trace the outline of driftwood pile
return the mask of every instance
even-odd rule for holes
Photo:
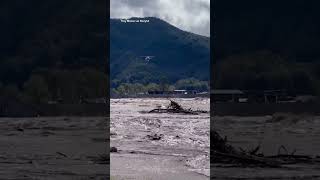
[[[172,100],[170,100],[170,104],[164,109],[160,108],[154,109],[148,112],[151,113],[174,113],[189,114],[196,115],[200,113],[208,113],[208,111],[196,111],[189,109],[184,109],[181,105],[176,102]]]
[[[284,149],[285,153],[278,152],[278,155],[272,156],[265,156],[261,153],[259,153],[260,145],[251,150],[244,150],[239,147],[239,151],[227,143],[227,139],[221,137],[218,133],[214,131],[215,132],[211,132],[211,136],[210,140],[212,145],[211,154],[212,160],[211,158],[211,163],[216,164],[229,164],[242,166],[248,167],[252,166],[257,167],[263,167],[280,168],[284,165],[290,164],[307,163],[311,164],[316,163],[320,163],[320,157],[313,158],[309,156],[301,155],[294,155],[295,151],[289,154],[283,146],[278,149]]]

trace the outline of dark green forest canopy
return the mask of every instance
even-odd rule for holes
[[[149,23],[123,23],[118,19],[111,19],[110,24],[110,37],[111,41],[110,48],[110,63],[112,87],[117,87],[123,83],[140,83],[146,85],[150,83],[155,83],[160,84],[165,81],[166,82],[172,84],[182,79],[195,78],[204,81],[209,81],[210,47],[210,38],[183,31],[160,19],[152,17],[148,17]],[[142,56],[154,56],[154,58],[147,63]],[[133,18],[131,19],[141,20],[141,18]]]
[[[40,83],[30,83],[52,86],[49,81],[42,82],[50,77],[47,75],[56,73],[68,71],[75,73],[67,75],[73,76],[84,71],[96,74],[102,72],[101,76],[106,76],[107,72],[107,38],[106,23],[107,19],[106,14],[106,1],[102,0],[89,1],[85,0],[72,0],[66,1],[60,0],[52,1],[30,0],[32,1],[8,0],[0,2],[0,21],[1,25],[0,34],[0,71],[0,81],[3,87],[15,87],[21,91],[25,89],[26,82],[30,80]],[[31,78],[36,75],[43,77],[42,78]],[[49,92],[53,95],[57,92]],[[49,88],[49,91],[53,90]]]
[[[319,76],[320,68],[319,64],[320,54],[320,48],[319,44],[320,40],[320,14],[318,10],[320,2],[313,0],[308,1],[292,0],[285,0],[279,1],[275,0],[261,1],[246,0],[242,1],[230,0],[214,1],[214,32],[213,45],[214,49],[213,54],[214,64],[212,77],[215,88],[263,89],[287,89],[303,94],[319,94]]]
[[[215,53],[214,54],[217,59],[234,54],[243,53],[247,53],[260,50],[269,50],[282,56],[289,57],[291,61],[317,61],[320,55],[320,48],[319,44],[320,38],[320,22],[319,24],[320,13],[318,9],[320,2],[315,0],[302,1],[300,0],[266,0],[262,1],[246,0],[240,1],[232,0],[214,1],[214,12],[215,16],[214,23],[214,31],[215,35],[214,42]]]

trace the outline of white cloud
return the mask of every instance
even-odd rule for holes
[[[210,36],[210,0],[110,0],[111,10],[111,18],[119,18],[142,17],[149,17],[151,16],[160,18],[181,29],[206,36]]]

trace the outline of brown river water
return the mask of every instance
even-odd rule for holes
[[[111,154],[111,178],[116,179],[209,179],[210,171],[210,164],[209,160],[210,144],[209,140],[210,128],[210,117],[209,113],[204,113],[196,115],[176,114],[170,114],[166,113],[156,114],[143,113],[143,111],[149,111],[158,107],[165,107],[171,102],[167,99],[153,98],[148,98],[144,99],[111,99],[111,119],[110,128],[111,138],[110,142],[112,147],[117,147],[119,151]],[[190,99],[173,99],[187,109],[200,110],[204,110],[209,111],[210,106],[210,102],[208,98],[194,98]],[[151,140],[147,137],[154,134],[161,135],[162,138],[158,140]]]
[[[275,115],[256,117],[237,117],[233,116],[213,117],[212,126],[215,131],[218,131],[221,136],[226,136],[229,143],[237,148],[241,147],[243,149],[251,150],[260,145],[260,153],[266,155],[289,154],[293,153],[296,155],[306,155],[314,158],[320,155],[320,116],[304,115],[282,114],[275,114]],[[212,164],[211,173],[213,179],[320,179],[320,163],[308,164],[297,164],[287,165],[282,168],[236,167],[227,167],[216,164]],[[284,146],[286,150],[279,147]]]
[[[212,163],[210,169],[210,137],[210,114],[191,115],[162,113],[158,114],[141,113],[145,111],[149,111],[155,108],[167,106],[171,102],[167,99],[144,98],[146,99],[111,99],[111,121],[110,125],[111,137],[111,146],[117,147],[118,153],[111,153],[111,179],[133,179],[168,180],[172,179],[177,180],[209,179],[210,174],[212,179],[291,179],[320,179],[320,167],[319,163],[308,164],[304,163],[285,165],[281,168],[245,167]],[[316,157],[320,155],[320,116],[284,114],[277,114],[266,116],[252,117],[218,116],[211,118],[211,128],[227,138],[229,143],[235,147],[250,150],[260,145],[259,152],[265,155],[289,154],[294,152],[295,155],[307,155],[311,157]],[[190,108],[194,110],[210,110],[210,99],[174,99],[185,108]],[[158,140],[151,140],[147,137],[156,134],[162,137]],[[280,149],[281,145],[287,150]]]

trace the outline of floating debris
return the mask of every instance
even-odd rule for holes
[[[210,139],[213,145],[212,147],[211,154],[213,157],[213,164],[217,163],[217,164],[221,163],[226,164],[237,164],[243,167],[251,166],[279,168],[286,164],[309,163],[320,163],[319,158],[313,158],[309,156],[301,155],[297,155],[293,154],[297,151],[293,151],[290,155],[284,146],[279,147],[278,155],[272,156],[265,156],[261,153],[258,153],[260,149],[260,144],[255,148],[251,150],[245,150],[241,148],[238,150],[236,149],[227,142],[227,138],[222,138],[217,132],[213,131]],[[282,149],[286,154],[280,153]]]
[[[163,108],[159,108],[159,107],[148,112],[151,113],[178,113],[187,114],[198,115],[200,113],[208,113],[208,111],[204,111],[200,110],[195,111],[190,109],[184,109],[181,105],[176,102],[172,100],[170,100],[170,104],[165,109]]]
[[[161,140],[164,135],[162,134],[157,135],[159,134],[154,134],[152,135],[147,135],[146,137],[151,140]]]
[[[61,152],[57,152],[55,153],[59,155],[67,158],[68,156],[65,154]]]
[[[118,152],[118,149],[115,147],[111,147],[110,150],[110,152]]]

